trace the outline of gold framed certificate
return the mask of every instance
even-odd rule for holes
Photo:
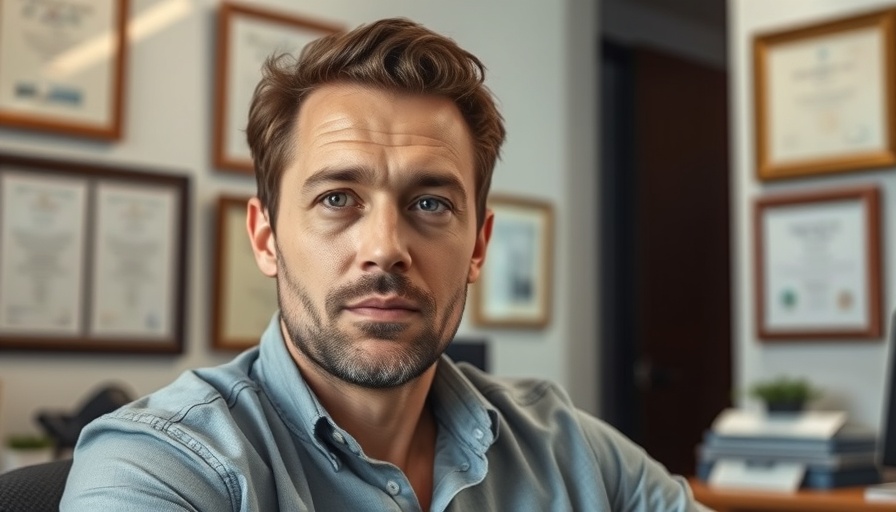
[[[128,0],[93,0],[89,2],[70,0],[48,2],[15,0],[0,1],[0,124],[88,137],[113,140],[121,137],[123,75],[126,62],[126,25],[128,13]]]
[[[215,270],[213,291],[214,299],[212,325],[212,344],[214,348],[225,350],[242,350],[256,345],[278,307],[276,280],[261,273],[256,264],[246,228],[246,214],[249,197],[221,196],[218,201]]]
[[[479,279],[473,288],[474,293],[473,324],[481,326],[519,328],[542,328],[549,325],[551,314],[552,266],[553,242],[553,209],[549,203],[530,199],[496,195],[489,198],[489,206],[494,213],[494,224],[485,262]]]
[[[786,31],[762,35],[754,39],[755,140],[758,179],[774,179],[833,172],[854,171],[896,165],[896,134],[893,123],[896,112],[894,101],[896,76],[894,72],[894,26],[896,11],[889,10]]]
[[[189,177],[178,175],[52,160],[43,160],[0,154],[0,349],[111,352],[181,353],[184,333],[186,237],[188,221]]]
[[[217,169],[251,174],[254,170],[245,132],[251,100],[255,88],[262,77],[261,70],[265,59],[272,54],[295,54],[308,43],[322,36],[342,30],[340,26],[233,3],[225,2],[220,7],[218,22],[217,60],[213,149],[213,162]]]
[[[879,191],[874,187],[856,188],[771,196],[758,199],[754,206],[756,303],[757,332],[760,339],[772,341],[807,339],[878,339],[882,333],[881,264]]]

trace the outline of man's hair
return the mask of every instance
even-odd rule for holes
[[[297,59],[287,54],[268,57],[263,68],[263,78],[257,86],[251,103],[247,128],[247,137],[254,161],[258,199],[267,210],[273,228],[276,218],[281,177],[285,168],[295,155],[295,129],[300,106],[310,93],[322,85],[338,82],[358,84],[402,93],[436,95],[449,98],[457,107],[468,125],[474,144],[477,228],[483,223],[492,174],[505,136],[503,121],[491,93],[484,84],[485,67],[477,57],[459,47],[455,42],[407,19],[392,18],[361,26],[349,32],[331,34],[311,42],[302,50]]]

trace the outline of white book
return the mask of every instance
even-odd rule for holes
[[[712,431],[719,435],[734,436],[768,437],[814,439],[830,439],[846,423],[847,417],[846,413],[842,411],[806,411],[790,414],[770,414],[763,411],[759,411],[729,408],[723,411],[713,422]]]
[[[890,483],[885,483],[868,486],[865,490],[865,501],[871,501],[881,502],[886,501],[892,501],[896,502],[896,482],[888,482]]]

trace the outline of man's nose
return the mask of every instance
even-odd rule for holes
[[[393,273],[406,271],[411,265],[407,229],[403,222],[402,213],[397,206],[379,206],[368,212],[360,226],[361,230],[358,257],[364,271],[380,271]]]

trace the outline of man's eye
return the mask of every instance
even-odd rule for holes
[[[448,208],[447,204],[443,201],[435,198],[429,197],[425,197],[427,198],[422,198],[417,201],[417,207],[421,210],[427,212],[435,213],[439,213],[447,210]]]
[[[347,193],[341,192],[334,192],[326,195],[323,199],[324,204],[330,207],[339,208],[343,207],[350,206],[351,201],[351,197]]]

